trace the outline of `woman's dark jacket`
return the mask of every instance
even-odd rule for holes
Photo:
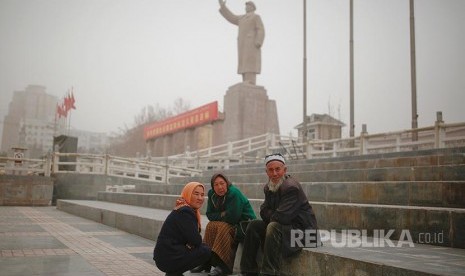
[[[204,244],[202,244],[202,237],[199,231],[197,219],[194,211],[191,207],[185,206],[171,212],[166,219],[160,231],[154,250],[154,256],[153,258],[157,266],[163,271],[174,271],[188,261],[193,261],[202,255],[210,254],[210,249]]]

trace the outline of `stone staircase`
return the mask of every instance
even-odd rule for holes
[[[288,161],[288,172],[301,182],[315,211],[320,229],[328,231],[334,230],[338,233],[324,241],[324,247],[306,249],[298,256],[285,260],[285,270],[287,274],[300,275],[465,275],[465,148],[448,149],[369,155],[353,157]],[[205,171],[202,177],[172,178],[168,184],[137,183],[133,193],[98,192],[98,201],[58,200],[56,208],[81,216],[154,240],[164,219],[171,209],[184,184],[190,181],[199,181],[208,185],[213,172]],[[257,213],[263,198],[262,186],[267,180],[263,164],[233,167],[226,172],[227,176],[250,200]],[[346,236],[340,234],[349,231],[366,231],[368,236],[366,246],[340,246]],[[387,232],[391,230],[390,239],[406,241],[406,230],[414,243],[412,247],[404,243],[381,243],[378,234],[380,230]],[[203,220],[204,227],[208,221],[204,215]]]

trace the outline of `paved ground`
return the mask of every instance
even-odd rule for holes
[[[5,276],[19,275],[23,276],[30,275],[143,275],[165,275],[155,267],[152,257],[154,242],[104,225],[60,211],[53,207],[8,207],[0,206],[0,275]]]
[[[152,259],[154,241],[142,238],[105,225],[60,211],[53,207],[10,207],[0,206],[0,276],[59,275],[114,275],[165,275],[157,269]],[[359,260],[377,263],[385,263],[394,267],[401,267],[418,271],[427,271],[441,275],[465,275],[465,251],[461,249],[437,247],[416,244],[415,248],[404,247],[398,248],[385,247],[381,248],[350,248],[343,250],[329,246],[325,246],[313,250],[329,254],[349,258],[355,255]],[[185,273],[186,276],[205,275],[207,273],[200,274]],[[414,275],[413,271],[407,275]]]

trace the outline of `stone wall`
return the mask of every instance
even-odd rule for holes
[[[50,177],[38,176],[7,175],[6,175],[0,175],[0,206],[46,206],[51,205],[53,190],[53,181]]]
[[[98,193],[106,190],[106,186],[125,185],[133,185],[147,183],[147,181],[112,176],[89,174],[74,174],[56,174],[54,177],[54,181],[53,204],[55,204],[57,199],[93,200],[96,200]]]

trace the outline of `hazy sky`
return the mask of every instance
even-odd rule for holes
[[[237,27],[226,21],[218,12],[219,4],[216,0],[0,0],[0,122],[1,124],[14,90],[23,90],[29,83],[47,86],[47,93],[62,97],[73,85],[77,110],[72,112],[71,127],[91,131],[112,132],[125,125],[133,126],[134,117],[147,104],[170,108],[177,98],[183,98],[193,108],[215,101],[219,102],[222,112],[224,95],[228,88],[242,80],[237,73],[237,51],[236,47]],[[354,0],[355,102],[355,136],[360,133],[362,124],[367,124],[369,134],[406,129],[411,128],[411,88],[410,81],[409,0]],[[446,123],[465,121],[465,0],[415,0],[415,7],[418,111],[420,127],[433,125],[437,111],[442,111]],[[328,113],[349,125],[349,0],[307,0],[308,113]],[[266,33],[262,53],[262,72],[256,83],[264,86],[270,99],[276,100],[281,133],[287,136],[303,118],[303,0],[256,0],[257,12],[262,17]],[[226,5],[237,14],[244,14],[245,0],[229,0]],[[349,129],[345,126],[343,136],[348,136]]]

